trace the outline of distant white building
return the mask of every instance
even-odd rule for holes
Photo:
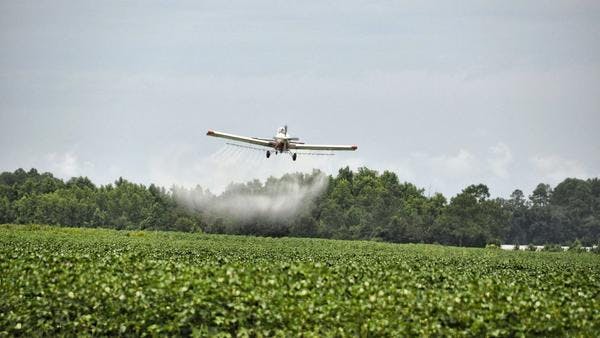
[[[510,251],[515,249],[515,245],[513,244],[501,244],[501,249]],[[519,250],[524,251],[528,249],[530,245],[519,245]],[[536,251],[540,251],[542,250],[544,246],[542,245],[533,245],[536,249]],[[581,247],[587,251],[589,251],[596,247],[597,246],[594,246],[590,247]],[[569,247],[567,246],[561,246],[562,250],[565,251],[569,249]]]

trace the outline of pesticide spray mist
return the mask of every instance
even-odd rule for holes
[[[254,221],[258,222],[263,221],[268,223],[289,221],[300,214],[309,213],[314,204],[314,200],[324,192],[328,183],[328,176],[315,169],[311,174],[299,173],[283,175],[279,178],[270,177],[263,183],[257,180],[242,184],[230,184],[221,195],[215,195],[201,188],[189,189],[174,187],[173,192],[177,201],[192,210],[206,216],[223,217],[229,220],[240,222]]]

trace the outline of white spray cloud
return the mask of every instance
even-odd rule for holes
[[[319,171],[315,171],[311,174],[287,174],[278,179],[270,178],[264,184],[257,180],[251,181],[245,184],[231,184],[221,195],[216,196],[200,187],[193,189],[188,189],[180,187],[174,187],[173,192],[176,199],[188,207],[200,212],[242,220],[250,220],[259,217],[264,220],[279,220],[288,219],[303,211],[308,210],[312,206],[311,202],[324,191],[328,182],[328,176]]]

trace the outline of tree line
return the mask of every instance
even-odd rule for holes
[[[366,168],[353,171],[346,167],[333,176],[319,172],[287,174],[279,178],[269,178],[263,183],[257,180],[242,184],[231,184],[221,195],[215,195],[199,186],[189,189],[174,186],[167,190],[161,187],[136,184],[120,178],[112,184],[98,186],[86,177],[73,177],[65,182],[49,173],[40,173],[35,169],[0,173],[0,223],[39,223],[65,226],[128,229],[169,230],[268,236],[290,236],[344,239],[362,239],[404,243],[435,243],[463,246],[484,246],[491,243],[533,244],[540,245],[551,243],[568,245],[577,240],[587,246],[600,242],[600,180],[567,178],[555,187],[541,183],[527,197],[522,190],[515,190],[509,198],[491,198],[488,187],[483,184],[470,185],[449,199],[439,193],[429,196],[414,184],[400,181],[395,173],[388,171],[382,173]]]

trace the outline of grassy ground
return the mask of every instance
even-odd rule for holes
[[[600,256],[592,254],[548,253],[456,248],[428,245],[399,245],[369,242],[284,238],[280,239],[158,232],[138,232],[34,226],[1,225],[0,230],[0,335],[62,334],[118,335],[163,334],[245,336],[301,335],[308,336],[488,335],[596,336],[600,331]]]

